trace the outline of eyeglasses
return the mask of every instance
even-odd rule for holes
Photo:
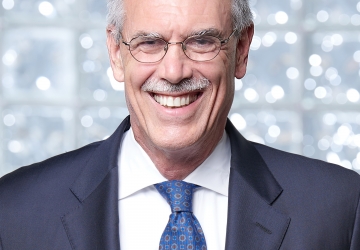
[[[122,41],[122,43],[126,45],[134,59],[142,63],[154,63],[160,61],[166,54],[168,50],[169,45],[181,44],[182,49],[188,58],[194,61],[209,61],[215,58],[219,53],[222,46],[228,42],[235,32],[236,30],[235,28],[227,39],[221,40],[217,37],[209,35],[198,35],[189,37],[182,42],[168,42],[161,38],[155,37],[145,36],[141,36],[134,38],[128,42]]]

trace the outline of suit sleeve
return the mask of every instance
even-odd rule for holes
[[[350,250],[360,250],[360,194],[359,196],[358,203],[355,217],[354,228],[352,237],[351,242]]]

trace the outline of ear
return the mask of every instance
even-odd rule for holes
[[[106,30],[107,34],[107,45],[110,62],[114,76],[115,79],[119,82],[124,82],[124,69],[121,57],[120,50],[120,44],[117,44],[114,37],[113,32],[115,28],[113,25],[109,25]]]
[[[240,37],[237,42],[236,53],[236,60],[235,77],[239,79],[243,78],[246,72],[247,65],[248,59],[248,55],[251,42],[253,37],[254,31],[254,25],[252,24],[246,28],[241,32]]]

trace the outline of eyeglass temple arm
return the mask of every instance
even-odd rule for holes
[[[221,44],[222,45],[226,44],[235,33],[237,30],[238,29],[234,29],[233,31],[228,38],[221,41],[220,40]]]

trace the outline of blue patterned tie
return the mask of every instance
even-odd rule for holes
[[[159,248],[161,250],[176,250],[174,249],[182,250],[182,249],[186,250],[190,249],[195,250],[207,250],[204,234],[199,222],[193,214],[192,211],[192,197],[194,189],[198,187],[197,185],[185,182],[183,181],[173,180],[160,183],[154,185],[161,195],[164,197],[171,207],[172,212],[167,225],[161,237]]]

